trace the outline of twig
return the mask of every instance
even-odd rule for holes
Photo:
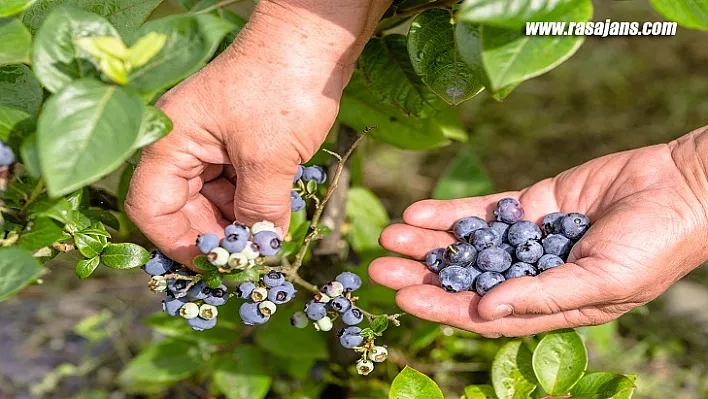
[[[198,14],[207,13],[220,8],[226,7],[233,4],[240,2],[244,0],[225,0],[211,6],[195,12],[192,14]]]
[[[407,313],[398,313],[390,315],[388,314],[373,314],[363,309],[359,308],[362,312],[367,318],[369,322],[370,323],[377,318],[381,316],[386,316],[386,317],[393,325],[397,327],[400,326],[400,322],[398,319],[406,314]]]
[[[379,34],[395,26],[400,22],[425,10],[436,8],[443,8],[450,7],[461,0],[440,0],[435,2],[423,4],[418,6],[397,10],[388,18],[380,22],[375,31],[375,34]]]

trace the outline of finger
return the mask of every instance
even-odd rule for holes
[[[429,271],[427,267],[419,262],[403,258],[391,257],[382,257],[374,260],[369,266],[368,272],[371,280],[378,284],[382,285],[395,290],[410,286],[425,284],[439,285],[438,274]]]
[[[201,190],[201,194],[208,200],[214,204],[226,220],[234,221],[234,197],[236,186],[224,177],[221,177],[204,184]]]
[[[381,245],[386,249],[410,257],[414,259],[423,260],[428,252],[433,249],[446,247],[455,241],[454,236],[448,233],[439,231],[429,230],[418,227],[402,224],[395,224],[387,227],[381,234],[380,241]]]

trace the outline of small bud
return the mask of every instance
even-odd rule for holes
[[[199,308],[199,316],[204,319],[206,320],[210,320],[218,316],[218,311],[216,307],[208,304],[202,304]]]
[[[333,328],[333,324],[331,318],[327,316],[325,316],[325,317],[315,322],[314,324],[317,331],[321,331],[325,332],[329,331]]]
[[[246,256],[246,258],[250,260],[254,260],[260,256],[260,254],[257,247],[253,242],[249,241],[248,242],[245,248],[241,253]]]
[[[208,261],[216,266],[222,266],[226,265],[229,259],[229,253],[225,248],[217,247],[212,250],[207,256]]]
[[[343,286],[340,282],[336,281],[331,281],[323,286],[323,290],[328,296],[333,297],[341,296],[344,291],[344,287]]]
[[[239,268],[244,268],[248,266],[249,262],[248,257],[247,259],[246,255],[242,252],[238,253],[234,253],[230,255],[228,260],[228,264],[230,267],[238,269]]]
[[[251,294],[251,299],[255,302],[260,302],[264,301],[267,297],[268,293],[266,289],[262,287],[257,287],[259,288],[254,289]]]
[[[260,303],[259,302],[258,308],[262,315],[267,316],[271,316],[276,312],[277,306],[272,302],[267,300]]]
[[[367,360],[360,359],[356,364],[356,366],[358,374],[366,376],[372,372],[374,368],[374,364],[371,361]]]
[[[379,362],[383,362],[387,359],[388,355],[388,352],[386,348],[382,346],[374,346],[370,352],[368,357],[371,361],[381,363]]]
[[[162,276],[153,276],[150,281],[149,280],[148,287],[154,292],[164,292],[167,288],[167,280]]]
[[[252,225],[251,229],[251,233],[255,236],[258,233],[262,231],[266,231],[277,232],[273,223],[266,221],[262,221],[256,223]]]
[[[192,319],[198,316],[199,314],[199,308],[195,303],[189,302],[187,303],[186,303],[180,308],[179,312],[180,316],[186,319]]]

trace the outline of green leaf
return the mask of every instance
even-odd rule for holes
[[[148,34],[138,39],[134,45],[129,49],[128,54],[127,62],[130,68],[139,67],[144,65],[159,52],[167,41],[168,37],[165,35],[154,32],[149,32]]]
[[[677,22],[684,27],[704,30],[708,30],[708,0],[649,0],[656,11],[669,20]]]
[[[485,25],[489,25],[512,29],[522,29],[527,21],[557,21],[560,16],[570,11],[584,0],[466,0],[459,9],[457,16],[461,21]]]
[[[24,140],[24,137],[28,136],[32,129],[32,116],[24,111],[2,105],[0,105],[0,140],[11,143]]]
[[[452,162],[446,169],[433,190],[432,197],[436,199],[448,199],[472,197],[491,193],[493,189],[490,179],[481,161],[472,147],[465,145],[460,151]]]
[[[106,236],[90,234],[86,234],[83,230],[74,234],[74,242],[79,252],[87,258],[91,258],[98,257],[108,245]]]
[[[13,247],[0,248],[0,301],[5,300],[34,281],[43,271],[43,269],[35,258],[29,252]]]
[[[457,43],[455,39],[455,28],[451,11],[443,9],[430,9],[419,14],[413,21],[409,30],[407,46],[413,68],[425,84],[447,103],[452,105],[456,105],[474,96],[483,90],[483,70],[478,67],[469,66],[462,59],[457,48]]]
[[[55,93],[72,81],[88,77],[100,78],[100,73],[94,63],[93,58],[84,50],[75,45],[75,40],[79,38],[103,36],[119,37],[118,31],[105,19],[93,13],[85,11],[73,6],[62,6],[53,10],[36,34],[32,51],[32,66],[37,77],[46,89]]]
[[[444,399],[442,392],[435,382],[427,376],[408,366],[406,366],[395,378],[392,382],[389,394],[389,399]]]
[[[29,63],[32,38],[30,33],[22,23],[18,19],[0,18],[0,65],[18,63]]]
[[[111,268],[118,269],[127,269],[139,267],[145,264],[149,259],[149,252],[142,247],[138,245],[130,243],[125,243],[115,244],[109,243],[100,256],[103,264]]]
[[[386,102],[401,110],[407,115],[422,117],[428,117],[434,115],[442,106],[440,99],[422,81],[416,74],[408,54],[406,35],[395,34],[386,36],[382,38],[372,38],[365,47],[359,59],[359,65],[366,82],[373,92],[382,102]]]
[[[306,191],[311,194],[311,193],[315,193],[317,189],[317,183],[313,180],[311,180],[306,183]]]
[[[351,223],[351,229],[349,233],[349,240],[354,250],[360,253],[368,250],[375,249],[380,247],[378,241],[380,235],[384,228],[390,223],[390,219],[386,210],[379,198],[374,193],[367,189],[362,187],[352,187],[349,192],[345,210],[347,217]]]
[[[119,379],[122,385],[128,386],[141,383],[150,384],[172,383],[188,377],[198,371],[206,365],[206,360],[202,348],[192,342],[173,339],[169,339],[149,346],[129,362],[121,373]]]
[[[84,279],[90,276],[98,266],[100,262],[100,257],[96,256],[89,259],[83,259],[78,262],[75,270],[76,274],[79,278]]]
[[[493,387],[489,385],[472,385],[465,387],[465,399],[497,399]]]
[[[239,284],[247,281],[256,282],[259,278],[259,274],[257,270],[253,268],[242,271],[227,274],[223,274],[222,277],[229,280]]]
[[[172,129],[172,121],[159,109],[152,106],[146,106],[144,110],[139,133],[137,140],[133,146],[134,149],[138,149],[151,144],[166,136]]]
[[[6,17],[11,16],[20,12],[31,3],[36,0],[3,0],[0,4],[0,17]]]
[[[131,155],[133,147],[138,135],[143,108],[140,98],[123,87],[111,86],[90,79],[85,79],[71,83],[47,101],[39,118],[37,136],[41,168],[51,196],[61,196],[98,180],[104,175],[112,171]]]
[[[493,361],[491,371],[491,377],[495,393],[501,399],[521,399],[528,398],[531,392],[536,389],[537,384],[532,365],[532,354],[521,340],[513,340],[504,345],[497,353]]]
[[[227,399],[261,399],[266,397],[270,389],[272,378],[269,371],[264,363],[264,353],[256,347],[248,345],[241,345],[226,357],[217,361],[213,374],[213,381],[216,387],[224,394]]]
[[[212,263],[208,261],[208,259],[206,255],[197,255],[193,260],[193,265],[200,269],[204,271],[214,270],[217,268]]]
[[[326,335],[315,331],[314,328],[300,329],[293,328],[290,324],[290,314],[286,311],[280,311],[275,313],[265,325],[255,330],[254,335],[256,344],[266,351],[274,355],[285,358],[308,359],[328,359],[328,354],[326,339]],[[287,339],[283,339],[283,331],[287,331]]]
[[[221,40],[232,28],[231,24],[214,16],[201,14],[202,15],[175,15],[148,22],[135,32],[128,41],[132,43],[151,32],[156,32],[166,35],[170,38],[157,55],[152,58],[143,66],[132,70],[129,75],[130,85],[142,92],[151,92],[170,87],[203,67],[216,50]]]
[[[36,79],[31,69],[25,65],[19,64],[13,64],[0,67],[0,105],[19,110],[36,117],[40,110],[43,99],[43,94],[42,87]]]
[[[237,36],[244,27],[247,22],[244,18],[226,9],[220,8],[218,11],[220,17],[233,25],[232,29],[224,38],[221,42],[217,50],[217,54],[221,53],[233,43]]]
[[[606,372],[596,372],[587,374],[581,378],[571,391],[573,399],[630,399],[636,387],[632,381],[627,376]]]
[[[202,275],[202,279],[207,286],[211,288],[217,288],[221,285],[223,278],[222,274],[217,270],[210,270]]]
[[[39,155],[37,149],[36,134],[31,134],[24,139],[21,146],[20,151],[22,159],[22,162],[27,172],[33,177],[38,178],[41,174],[41,169],[39,161]]]
[[[203,331],[195,331],[180,317],[173,317],[164,312],[154,313],[144,320],[145,324],[161,334],[163,334],[168,337],[173,337],[194,342],[205,343],[213,345],[227,345],[232,344],[241,337],[239,330],[243,325],[239,320],[239,324],[231,323],[227,322],[226,317],[227,313],[223,307],[230,305],[225,305],[219,308],[219,319],[216,327]],[[233,312],[238,314],[238,308],[234,308]]]
[[[545,391],[552,395],[560,395],[568,393],[583,375],[587,367],[588,360],[585,346],[575,330],[559,330],[548,334],[540,341],[533,354],[533,369],[538,381]]]
[[[34,251],[51,245],[62,238],[62,230],[53,220],[43,217],[36,219],[29,224],[21,234],[17,244],[24,249]]]
[[[27,215],[30,220],[39,217],[45,217],[53,219],[63,224],[70,223],[73,219],[73,212],[71,203],[65,198],[52,199],[46,198],[41,198],[32,203],[27,210]]]
[[[370,327],[375,333],[380,334],[384,332],[388,327],[389,325],[389,321],[387,317],[388,316],[383,315],[378,317],[372,321]]]
[[[83,211],[86,216],[95,221],[98,221],[116,230],[120,230],[120,222],[117,217],[113,213],[113,211],[97,208],[90,208]]]

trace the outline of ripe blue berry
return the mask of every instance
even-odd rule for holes
[[[212,291],[212,289],[206,286],[205,282],[200,280],[189,289],[187,293],[191,298],[199,300],[199,299],[203,299],[210,295]]]
[[[445,249],[443,248],[438,248],[432,250],[427,253],[426,258],[426,265],[428,269],[436,273],[439,273],[441,269],[448,265],[444,264],[443,256]]]
[[[497,220],[508,224],[513,224],[518,222],[522,220],[525,214],[522,206],[519,201],[513,198],[504,198],[498,201],[496,211],[495,209],[494,214],[497,218]]]
[[[473,278],[467,268],[459,266],[449,266],[442,270],[439,277],[442,288],[449,292],[458,292],[467,290],[473,284]]]
[[[508,233],[508,239],[510,244],[515,247],[524,243],[529,240],[540,240],[542,236],[541,230],[537,225],[532,222],[528,221],[521,221],[514,224],[509,228]]]
[[[229,225],[224,229],[224,236],[226,237],[232,235],[245,236],[247,240],[250,236],[250,232],[248,227],[242,224],[238,223],[233,224]]]
[[[298,165],[298,167],[295,177],[294,175],[293,183],[295,183],[302,178],[304,170],[304,168],[302,165]]]
[[[268,293],[268,299],[277,305],[283,304],[288,302],[294,298],[296,291],[292,283],[286,281],[282,284],[278,286],[271,288]]]
[[[544,247],[538,241],[530,240],[516,247],[515,254],[517,259],[522,262],[529,263],[535,263],[544,253]]]
[[[449,245],[445,250],[443,256],[445,263],[449,265],[453,265],[465,267],[474,264],[477,257],[477,251],[473,245],[466,243],[459,242]]]
[[[200,317],[195,318],[189,319],[188,318],[187,323],[193,330],[198,331],[202,331],[210,329],[216,326],[217,321],[216,317],[207,320]]]
[[[209,305],[220,306],[226,303],[228,299],[228,290],[226,286],[222,284],[218,288],[212,289],[210,294],[204,298],[204,302]]]
[[[517,262],[512,265],[504,274],[505,279],[509,279],[526,276],[536,276],[538,273],[534,266],[528,263],[522,262]]]
[[[258,303],[250,302],[251,301],[242,303],[239,309],[239,313],[243,323],[247,325],[259,325],[263,324],[269,320],[270,316],[266,316],[261,313],[258,308]]]
[[[263,275],[263,281],[266,286],[271,287],[275,287],[281,285],[285,282],[285,277],[282,273],[273,270]]]
[[[363,312],[359,309],[354,307],[342,314],[342,321],[346,324],[352,326],[361,323],[363,320],[364,316]]]
[[[579,240],[590,227],[590,221],[588,217],[580,213],[570,213],[561,219],[560,224],[560,231],[563,235],[572,240]]]
[[[292,190],[290,195],[291,211],[293,212],[297,212],[302,210],[306,208],[306,203],[304,199],[297,192],[293,191]]]
[[[351,301],[345,297],[339,297],[335,298],[330,302],[330,306],[331,308],[339,313],[344,313],[348,311],[352,306]]]
[[[565,263],[561,258],[555,255],[551,254],[546,254],[541,257],[538,262],[537,265],[539,272],[543,272],[550,269],[561,265]]]
[[[185,295],[182,294],[186,294],[185,289],[189,283],[189,280],[183,279],[168,279],[167,282],[168,283],[167,290],[171,295],[175,297],[180,297]],[[190,274],[186,272],[179,270],[175,274],[183,276],[190,276]]]
[[[242,299],[246,299],[250,298],[251,295],[256,286],[254,283],[249,281],[250,282],[245,282],[241,284],[237,287],[236,296]]]
[[[490,228],[497,232],[501,237],[503,243],[508,241],[508,232],[510,225],[506,223],[497,221],[493,221],[495,222],[490,223]]]
[[[0,140],[0,167],[5,166],[10,166],[14,164],[16,160],[15,155],[11,148],[7,144]]]
[[[475,281],[478,276],[484,272],[475,266],[468,266],[466,268],[472,278],[472,283],[468,289],[470,291],[474,291],[475,289]]]
[[[551,254],[556,255],[560,257],[565,257],[569,254],[572,247],[572,241],[563,235],[559,234],[551,234],[542,240],[544,252],[547,254]]]
[[[237,233],[233,233],[224,237],[221,241],[221,247],[230,253],[238,253],[244,250],[248,242],[248,234]]]
[[[542,221],[542,227],[541,225],[542,230],[545,235],[549,235],[555,233],[560,233],[560,220],[566,215],[561,212],[554,212],[545,216]]]
[[[325,182],[327,177],[326,173],[322,167],[317,165],[305,167],[302,176],[302,180],[307,181],[314,180],[317,184],[321,184]]]
[[[345,292],[351,292],[356,290],[360,288],[362,284],[361,278],[355,274],[351,272],[343,272],[336,277],[336,281],[340,282],[343,286]]]
[[[350,349],[361,346],[364,340],[363,336],[359,335],[360,330],[359,328],[359,332],[353,333],[347,333],[350,327],[349,328],[340,330],[339,333],[342,335],[339,335],[340,344],[345,348]]]
[[[258,246],[259,253],[263,256],[272,256],[276,254],[281,247],[282,242],[276,233],[271,231],[261,231],[254,235],[253,239],[253,243]]]
[[[163,311],[167,312],[171,316],[179,316],[179,310],[184,304],[188,302],[186,298],[172,298],[168,297],[168,298],[162,301]]]
[[[201,235],[197,238],[196,243],[200,251],[204,254],[208,254],[215,248],[219,246],[219,239],[217,235],[212,233],[206,233],[208,234]]]
[[[290,320],[291,325],[292,325],[297,328],[305,328],[309,323],[309,321],[307,315],[303,312],[299,311],[295,313],[294,313]]]
[[[499,247],[509,253],[512,257],[512,259],[515,255],[515,248],[509,244],[507,243],[503,243],[499,245]]]
[[[174,265],[174,261],[166,256],[161,251],[157,250],[153,250],[150,254],[150,260],[141,268],[148,274],[154,276],[163,275],[169,272]]]
[[[505,280],[504,276],[502,274],[495,272],[485,272],[478,277],[476,281],[476,292],[482,296],[498,285]]]
[[[501,273],[509,268],[512,262],[512,257],[507,251],[499,247],[491,247],[493,248],[488,248],[480,252],[477,261],[477,267],[484,272],[492,271]]]
[[[483,228],[475,231],[472,234],[470,243],[474,246],[477,251],[481,251],[487,248],[498,246],[502,243],[502,239],[500,234],[496,231],[491,228]]]
[[[476,230],[488,227],[487,223],[482,219],[478,217],[467,217],[457,221],[453,227],[453,232],[456,238],[460,241],[469,242],[471,234]]]
[[[309,319],[314,320],[312,321],[317,321],[325,317],[327,314],[326,304],[319,302],[311,301],[306,304],[305,309],[305,313]]]

